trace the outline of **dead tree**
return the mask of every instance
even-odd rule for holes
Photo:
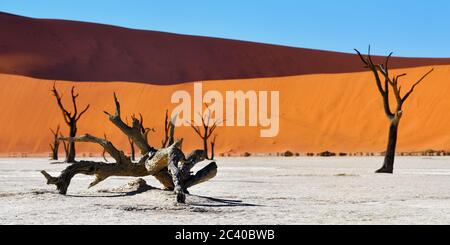
[[[69,112],[69,111],[65,109],[64,105],[62,103],[62,96],[57,91],[54,82],[52,91],[53,95],[56,99],[58,105],[62,112],[64,120],[69,127],[69,137],[75,137],[77,133],[77,122],[85,112],[89,109],[90,105],[87,105],[84,110],[83,109],[79,114],[76,101],[79,95],[75,93],[75,87],[73,86],[71,90],[71,98],[73,106],[73,112]],[[65,162],[70,163],[75,163],[75,158],[76,154],[75,147],[75,142],[71,141],[73,142],[69,142],[68,152]]]
[[[164,138],[161,143],[163,148],[168,146],[169,142],[169,137],[170,133],[169,131],[174,128],[171,128],[171,121],[169,119],[168,114],[168,110],[166,110],[165,115],[164,129],[165,135],[164,133]]]
[[[66,194],[71,180],[76,174],[95,175],[95,179],[88,187],[94,186],[111,176],[118,176],[141,177],[150,175],[156,177],[164,186],[167,190],[172,190],[176,193],[178,202],[183,203],[185,200],[185,194],[188,188],[206,181],[214,177],[217,172],[217,166],[214,161],[193,175],[191,172],[192,167],[197,163],[205,160],[203,151],[199,150],[195,151],[186,157],[179,148],[181,144],[181,140],[175,140],[170,146],[158,150],[149,145],[147,138],[148,131],[143,126],[142,115],[140,119],[134,117],[130,126],[122,121],[120,111],[120,105],[114,93],[115,109],[115,114],[105,112],[108,116],[110,121],[128,137],[132,139],[134,143],[141,153],[141,157],[138,162],[133,162],[124,152],[119,150],[108,140],[89,135],[85,135],[73,137],[61,138],[61,140],[72,142],[86,142],[95,143],[101,145],[105,150],[116,162],[111,163],[88,161],[81,161],[68,166],[57,178],[50,175],[45,171],[41,172],[47,180],[47,184],[55,184],[60,194]],[[173,135],[169,135],[169,139],[173,139]]]
[[[215,156],[215,151],[214,153],[216,138],[217,138],[217,134],[216,134],[211,142],[211,158],[209,159],[213,160]]]
[[[58,154],[60,141],[59,138],[60,130],[60,126],[58,125],[55,131],[52,129],[50,129],[51,132],[53,136],[53,143],[50,144],[51,149],[52,153],[51,161],[52,160],[58,160]]]
[[[390,76],[389,71],[389,60],[393,53],[389,54],[385,60],[384,64],[375,64],[371,56],[369,46],[369,49],[367,57],[363,56],[359,51],[355,49],[361,60],[365,64],[367,68],[371,70],[375,78],[376,84],[379,92],[383,98],[384,110],[385,113],[390,122],[387,147],[383,165],[376,173],[393,173],[396,150],[398,130],[399,124],[403,114],[403,110],[402,107],[405,102],[413,92],[417,85],[418,85],[434,70],[432,69],[421,77],[418,81],[414,83],[407,93],[403,97],[401,94],[401,85],[399,85],[399,79],[407,75],[408,74],[403,74]],[[396,105],[394,113],[391,109],[389,93],[391,89],[394,94]]]
[[[207,118],[203,115],[199,115],[201,116],[203,132],[202,131],[200,126],[195,125],[195,123],[193,120],[190,124],[191,126],[197,134],[202,140],[203,144],[203,148],[206,155],[205,154],[206,159],[213,160],[213,153],[211,158],[208,157],[208,141],[211,136],[214,132],[219,122],[215,121],[211,123],[211,112],[210,108],[206,105],[208,112]]]

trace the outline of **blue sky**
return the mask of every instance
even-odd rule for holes
[[[366,50],[368,44],[372,45],[374,54],[384,54],[393,51],[398,56],[437,57],[450,57],[450,0],[380,0],[372,1],[350,0],[318,0],[314,1],[288,0],[151,0],[79,0],[75,1],[51,0],[0,0],[0,11],[33,17],[77,20],[109,24],[133,28],[164,31],[177,33],[219,37],[284,45],[347,52],[352,52],[353,48]]]

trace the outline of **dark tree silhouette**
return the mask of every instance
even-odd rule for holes
[[[217,133],[215,136],[214,134],[213,140],[211,142],[211,158],[209,159],[213,160],[215,157],[215,150],[214,152],[215,148],[215,145],[217,137]]]
[[[64,106],[62,102],[62,95],[58,94],[55,83],[53,85],[52,93],[56,100],[58,105],[62,112],[64,120],[69,127],[69,137],[75,137],[77,132],[77,122],[85,112],[89,109],[90,105],[87,105],[79,114],[76,101],[79,95],[75,93],[75,87],[73,86],[71,90],[71,98],[73,106],[73,112],[69,112]],[[68,152],[65,162],[70,163],[76,163],[75,158],[76,154],[75,147],[75,141],[69,142]]]
[[[418,81],[414,83],[407,93],[403,97],[401,94],[401,85],[399,85],[399,79],[407,75],[408,74],[403,74],[390,76],[389,71],[389,60],[393,53],[390,53],[386,58],[384,64],[376,64],[374,63],[370,53],[370,47],[369,45],[368,55],[364,56],[357,50],[355,50],[366,67],[371,70],[374,76],[378,90],[383,99],[384,109],[386,115],[390,122],[387,147],[383,164],[381,168],[376,171],[376,173],[393,173],[394,167],[394,161],[396,150],[398,130],[399,124],[403,114],[402,106],[413,92],[417,85],[418,85],[434,70],[432,69],[421,77]],[[394,113],[391,109],[389,91],[392,90],[394,94],[396,105]]]
[[[51,132],[53,136],[53,141],[50,145],[52,153],[51,160],[58,160],[58,155],[60,142],[59,138],[60,134],[60,126],[58,125],[55,131],[52,129],[50,129]]]
[[[168,111],[167,109],[165,113],[164,130],[165,134],[164,135],[164,139],[161,141],[163,149],[165,147],[166,147],[171,144],[169,137],[172,133],[173,136],[173,132],[169,132],[174,129],[172,122],[169,119],[168,115]]]
[[[211,123],[211,111],[209,107],[205,104],[207,111],[208,109],[208,114],[207,116],[201,115],[202,125],[202,127],[198,126],[196,126],[193,120],[190,124],[191,126],[197,134],[202,140],[203,144],[203,151],[204,149],[206,159],[213,160],[214,154],[212,154],[212,158],[208,157],[209,156],[208,149],[208,141],[211,136],[214,132],[219,122],[215,121]],[[202,131],[203,128],[203,133]]]

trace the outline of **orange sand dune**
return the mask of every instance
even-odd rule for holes
[[[203,90],[215,89],[223,92],[227,90],[280,90],[280,134],[275,138],[259,138],[260,128],[243,127],[221,128],[217,129],[217,152],[241,153],[246,152],[272,153],[288,150],[296,152],[316,152],[328,150],[339,152],[383,152],[386,143],[388,122],[383,113],[381,99],[376,89],[371,73],[367,72],[360,73],[308,75],[277,78],[262,78],[258,79],[209,81],[204,83]],[[44,154],[48,152],[51,139],[49,128],[60,124],[64,126],[61,114],[50,94],[50,89],[53,81],[3,74],[0,79],[0,154],[17,153]],[[192,92],[194,84],[190,83],[163,86],[124,82],[103,83],[99,82],[76,83],[72,82],[58,82],[57,87],[67,95],[71,86],[75,84],[80,94],[80,106],[90,103],[91,107],[86,116],[79,121],[79,133],[89,133],[100,136],[104,133],[119,147],[127,151],[129,148],[127,140],[107,119],[102,110],[113,111],[113,91],[117,92],[122,106],[123,116],[142,112],[147,126],[156,128],[156,133],[151,134],[150,139],[152,145],[159,147],[162,136],[162,127],[165,108],[174,108],[169,99],[173,91],[181,89]],[[431,149],[450,150],[450,115],[448,111],[450,107],[450,66],[436,66],[435,71],[416,91],[405,106],[405,114],[400,129],[398,151],[411,151]],[[177,136],[185,138],[185,149],[200,148],[200,141],[189,127],[181,127],[176,130]],[[420,67],[396,70],[399,73],[408,72],[406,80],[419,78],[430,67]],[[79,152],[98,153],[101,149],[91,144],[78,144]],[[405,82],[404,91],[410,83]]]
[[[130,29],[98,24],[59,20],[36,19],[0,13],[0,73],[20,75],[44,79],[51,79],[75,81],[130,81],[157,84],[171,84],[190,81],[274,77],[309,74],[342,73],[365,71],[359,59],[355,54],[349,54],[255,43],[214,38],[172,34],[159,32]],[[450,59],[391,58],[391,68],[400,68],[443,64],[450,65]]]

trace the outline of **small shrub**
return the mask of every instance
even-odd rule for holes
[[[285,157],[293,157],[294,155],[294,153],[290,151],[287,151],[281,154]]]
[[[325,157],[329,157],[336,156],[336,153],[330,152],[331,151],[326,151],[324,152],[318,153],[318,156]]]

